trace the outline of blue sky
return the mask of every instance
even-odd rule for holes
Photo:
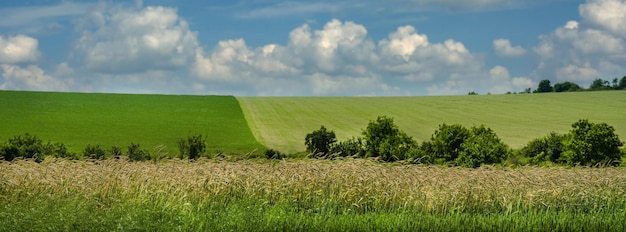
[[[268,0],[232,1],[180,1],[166,0],[144,1],[26,1],[0,1],[0,89],[15,90],[176,94],[223,94],[243,96],[384,96],[465,94],[470,91],[497,94],[535,88],[540,80],[548,79],[554,82],[572,81],[586,87],[597,77],[608,80],[626,75],[626,0],[483,0],[297,1]]]

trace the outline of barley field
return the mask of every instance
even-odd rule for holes
[[[175,160],[157,163],[139,162],[112,159],[100,161],[71,161],[59,159],[46,159],[42,164],[30,161],[0,162],[0,226],[0,231],[73,231],[77,230],[106,231],[148,230],[153,231],[207,231],[252,230],[359,231],[368,230],[391,231],[433,230],[456,231],[481,230],[540,231],[624,231],[626,226],[623,222],[626,213],[626,171],[622,168],[603,168],[527,167],[513,168],[489,166],[473,169],[455,167],[383,164],[368,160],[301,160],[281,161],[251,160],[237,161],[201,160],[194,162]]]

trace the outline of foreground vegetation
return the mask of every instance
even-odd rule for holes
[[[313,231],[360,230],[435,230],[456,231],[479,230],[544,231],[624,231],[623,219],[626,215],[626,173],[623,168],[546,168],[526,167],[514,169],[502,167],[484,167],[473,169],[430,166],[381,164],[367,160],[254,161],[222,162],[214,160],[151,162],[128,162],[116,159],[100,161],[73,161],[49,158],[40,163],[29,161],[0,162],[0,226],[0,231],[59,230],[121,231],[136,230],[188,231],[195,230],[213,231],[230,230],[308,230]]]

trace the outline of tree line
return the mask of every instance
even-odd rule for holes
[[[611,82],[599,78],[594,80],[590,85],[588,89],[583,88],[577,84],[572,82],[567,81],[559,83],[557,83],[552,86],[550,80],[544,80],[540,81],[537,88],[534,93],[559,92],[565,92],[584,91],[586,90],[591,91],[614,90],[622,90],[626,89],[626,75],[620,79],[614,78]]]
[[[334,133],[323,126],[318,130],[306,135],[305,142],[307,151],[315,158],[334,158],[341,157],[372,158],[380,161],[389,162],[401,161],[406,163],[439,164],[468,167],[478,167],[484,164],[501,164],[507,162],[517,165],[524,163],[533,165],[558,164],[574,166],[578,165],[593,166],[619,166],[622,161],[622,157],[626,155],[626,149],[619,150],[625,143],[620,140],[613,127],[605,123],[592,123],[584,118],[572,124],[572,129],[566,134],[560,134],[553,132],[544,137],[535,139],[531,141],[521,149],[512,149],[501,141],[494,131],[485,125],[475,126],[468,128],[459,124],[441,124],[429,140],[419,143],[406,134],[395,125],[392,118],[382,116],[370,122],[362,132],[362,136],[352,138],[338,142]]]

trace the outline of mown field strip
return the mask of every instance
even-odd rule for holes
[[[407,97],[237,97],[252,131],[256,138],[268,147],[288,152],[304,151],[304,137],[309,133],[323,125],[335,132],[340,140],[360,135],[362,129],[366,127],[368,122],[381,115],[393,117],[400,128],[419,141],[427,140],[441,123],[458,123],[467,126],[484,124],[490,127],[511,147],[519,148],[532,139],[543,136],[552,131],[563,133],[567,132],[576,120],[586,118],[593,122],[605,122],[615,127],[617,133],[624,138],[626,133],[626,91],[603,91],[595,92],[501,95],[457,96]]]
[[[152,153],[155,146],[166,145],[165,151],[172,155],[178,154],[177,140],[193,134],[203,134],[207,140],[207,149],[212,152],[224,152],[243,153],[263,148],[252,135],[236,99],[231,96],[192,96],[158,95],[102,94],[0,91],[0,141],[5,141],[10,137],[27,133],[36,135],[45,141],[64,142],[72,152],[80,152],[89,144],[98,144],[107,149],[113,146],[120,146],[125,150],[130,143],[137,143]]]

